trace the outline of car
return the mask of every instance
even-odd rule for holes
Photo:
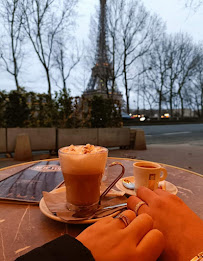
[[[128,114],[124,112],[121,112],[121,115],[122,119],[132,119],[132,117]]]

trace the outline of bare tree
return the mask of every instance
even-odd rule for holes
[[[150,117],[151,115],[152,117],[153,107],[154,106],[155,106],[157,101],[156,96],[155,89],[151,87],[152,83],[147,79],[146,75],[147,71],[145,71],[142,75],[138,76],[134,84],[136,85],[136,88],[134,90],[134,96],[136,96],[135,100],[137,104],[137,107],[136,114],[140,114],[141,109],[144,114],[146,107],[146,103],[149,108]],[[140,105],[140,104],[142,104],[142,109]]]
[[[120,46],[119,37],[119,28],[120,18],[123,11],[124,2],[126,1],[122,0],[121,1],[115,0],[111,0],[113,1],[108,1],[107,10],[107,23],[108,27],[109,43],[108,48],[109,46],[109,55],[111,59],[112,71],[112,83],[111,90],[112,96],[114,95],[116,84],[116,79],[119,78],[122,74],[122,69],[121,71],[122,63],[122,56],[119,52],[119,44]]]
[[[150,69],[145,72],[146,79],[148,80],[147,87],[148,92],[153,93],[156,101],[158,105],[158,115],[159,119],[161,118],[163,101],[165,100],[165,96],[167,92],[166,88],[167,84],[167,72],[169,68],[168,61],[168,51],[169,41],[166,35],[164,34],[163,34],[159,41],[155,44],[154,44],[153,48],[147,56],[145,60],[144,61],[144,66],[149,68]]]
[[[80,62],[81,58],[81,52],[77,46],[76,42],[74,38],[70,36],[68,40],[64,33],[61,37],[59,37],[55,40],[54,49],[53,60],[54,58],[54,66],[57,70],[59,74],[59,76],[55,81],[56,85],[58,85],[58,82],[62,82],[62,88],[64,93],[68,93],[67,85],[67,81],[70,76],[72,71],[79,62]]]
[[[200,116],[203,120],[203,56],[200,60],[198,65],[196,69],[197,69],[197,74],[196,78],[197,76],[197,81],[198,85],[197,85],[199,92],[200,108],[201,112]]]
[[[84,64],[85,64],[89,67],[93,67],[95,64],[95,62],[97,54],[97,49],[98,33],[99,27],[98,23],[99,19],[99,10],[97,7],[95,11],[95,16],[91,16],[90,21],[89,33],[88,37],[89,39],[88,43],[85,47],[86,50],[84,58]]]
[[[142,4],[135,0],[128,0],[126,1],[122,0],[118,0],[119,9],[121,10],[120,15],[118,29],[118,43],[120,55],[122,56],[122,63],[123,81],[125,89],[126,103],[126,109],[129,114],[129,98],[131,89],[129,81],[133,81],[136,77],[142,73],[139,69],[139,61],[150,49],[155,40],[159,34],[160,27],[160,21],[157,16],[152,16],[147,12]],[[155,32],[156,27],[156,34]]]
[[[51,98],[51,73],[53,53],[54,45],[55,41],[62,30],[67,24],[72,23],[72,17],[74,8],[78,0],[63,0],[65,1],[47,0],[43,1],[39,0],[26,0],[23,4],[23,10],[25,19],[24,28],[37,56],[45,71],[48,87],[48,93]]]
[[[151,91],[155,90],[158,94],[159,119],[162,113],[163,103],[166,103],[170,110],[171,118],[174,114],[174,108],[180,106],[181,110],[181,117],[184,117],[184,103],[189,104],[192,100],[194,101],[196,96],[192,98],[189,97],[189,95],[195,96],[191,92],[192,86],[191,81],[188,85],[189,78],[194,80],[196,74],[197,68],[202,57],[201,52],[199,47],[193,45],[192,38],[187,35],[181,33],[173,35],[168,35],[162,36],[160,41],[156,43],[150,53],[144,61],[151,69],[146,72],[146,77],[148,80],[148,87]]]
[[[1,0],[1,13],[2,23],[4,26],[4,30],[1,36],[1,44],[0,55],[3,62],[4,67],[8,73],[12,75],[14,78],[17,91],[21,90],[20,89],[19,80],[19,74],[21,67],[24,55],[22,48],[24,43],[23,24],[23,16],[22,11],[20,7],[21,3],[21,0]]]
[[[189,36],[185,35],[180,35],[180,39],[181,41],[179,47],[179,51],[181,52],[180,59],[180,68],[177,80],[177,93],[179,97],[181,105],[181,116],[183,119],[184,115],[184,96],[185,90],[184,90],[187,86],[188,81],[195,73],[196,68],[201,58],[199,54],[198,48],[192,43],[192,39]]]
[[[167,63],[168,67],[167,74],[168,79],[167,82],[168,95],[170,112],[171,117],[173,117],[174,101],[176,97],[177,93],[177,86],[176,82],[181,71],[182,70],[181,65],[181,58],[183,54],[183,48],[182,48],[180,43],[181,35],[177,34],[175,35],[168,35],[168,49],[167,54],[168,52],[167,59]]]
[[[185,5],[187,8],[193,8],[191,9],[196,10],[203,4],[203,0],[186,0]]]
[[[199,52],[199,59],[197,64],[196,65],[195,70],[195,74],[194,72],[191,78],[190,76],[188,83],[189,91],[189,95],[188,95],[193,104],[197,105],[196,106],[197,113],[198,117],[203,118],[203,56],[202,54],[203,50],[203,46],[199,46],[198,50]]]

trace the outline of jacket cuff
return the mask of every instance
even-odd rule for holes
[[[32,250],[26,254],[16,259],[16,261],[42,261],[46,260],[53,261],[67,261],[78,260],[91,261],[95,261],[89,249],[84,246],[81,242],[74,238],[66,234],[62,236],[39,247]]]

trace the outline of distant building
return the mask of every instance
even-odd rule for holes
[[[90,98],[90,99],[95,95],[99,95],[103,97],[104,98],[109,98],[111,97],[116,100],[120,101],[121,104],[122,102],[122,95],[120,91],[118,89],[116,85],[112,87],[113,83],[113,72],[112,65],[109,60],[107,49],[108,49],[107,44],[106,36],[107,34],[107,29],[106,6],[106,0],[100,0],[100,9],[99,24],[99,28],[97,42],[97,50],[95,64],[93,68],[92,69],[92,73],[87,87],[83,94],[84,99],[85,98]]]
[[[196,115],[195,116],[195,111],[191,110],[192,109],[185,108],[184,111],[184,117],[195,117]],[[182,110],[180,109],[174,109],[173,111],[173,115],[176,116],[181,117]]]
[[[159,111],[157,109],[147,110],[141,109],[140,108],[139,113],[150,117],[151,118],[158,118]],[[196,112],[191,109],[187,108],[185,108],[184,111],[184,117],[190,118],[190,117],[192,118],[197,116]],[[180,118],[181,116],[182,110],[179,108],[173,110],[173,117],[176,118]],[[165,118],[169,118],[171,117],[170,112],[170,110],[164,109],[162,111],[162,115],[160,116],[165,116],[163,115],[167,114],[167,117],[162,117]],[[132,114],[137,114],[137,112],[135,109],[134,113],[132,110]]]

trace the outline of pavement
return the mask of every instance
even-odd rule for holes
[[[131,158],[135,159],[152,161],[165,164],[171,165],[193,171],[203,175],[203,146],[187,144],[175,144],[171,145],[167,144],[168,145],[158,144],[147,145],[147,150],[114,150],[110,151],[109,156],[120,157]]]
[[[151,144],[147,146],[147,150],[131,150],[109,149],[109,157],[128,158],[135,159],[152,161],[156,162],[175,166],[193,171],[203,175],[203,146],[198,145],[186,144],[165,144],[167,145],[159,144]],[[22,163],[22,161],[16,161],[12,158],[2,157],[4,158],[0,158],[0,169],[12,165]],[[57,156],[51,156],[48,154],[41,154],[37,155],[33,155],[33,160],[47,159],[55,157]]]

